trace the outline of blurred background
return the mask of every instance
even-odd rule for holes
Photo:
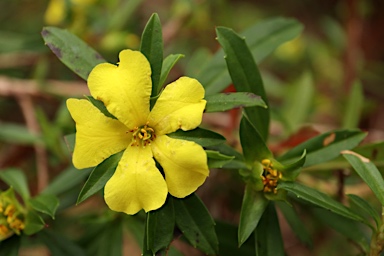
[[[354,88],[359,93],[356,97],[355,126],[370,132],[365,143],[384,140],[384,15],[384,2],[380,0],[359,0],[287,1],[267,0],[254,1],[226,0],[48,0],[0,0],[0,169],[16,168],[25,171],[33,195],[41,191],[64,171],[72,170],[70,155],[63,136],[74,132],[74,124],[65,106],[65,100],[69,97],[81,97],[88,93],[86,83],[62,64],[44,43],[40,34],[43,26],[55,26],[67,29],[89,44],[111,63],[116,63],[118,54],[123,48],[138,49],[143,28],[153,12],[158,12],[163,25],[164,54],[179,53],[186,55],[170,73],[169,82],[184,74],[194,77],[199,71],[196,60],[209,59],[219,48],[215,33],[215,26],[226,26],[240,32],[250,26],[267,19],[280,16],[298,19],[304,26],[303,33],[295,39],[281,46],[261,63],[260,68],[272,109],[271,148],[278,154],[302,141],[319,133],[337,128],[354,128],[345,121],[347,97]],[[208,181],[198,192],[214,217],[229,223],[237,223],[243,189],[240,178],[231,171],[213,171]],[[99,195],[78,206],[73,206],[81,187],[81,183],[89,173],[79,171],[78,181],[61,199],[61,211],[52,227],[59,229],[70,239],[76,239],[74,228],[64,228],[69,223],[81,223],[77,227],[80,231],[90,219],[94,221],[101,216],[110,220],[110,215]],[[356,255],[359,251],[343,237],[311,219],[309,224],[314,240],[314,250],[310,251],[295,239],[286,224],[282,223],[285,245],[288,255],[339,255],[342,250],[347,255]],[[240,111],[232,111],[224,113],[206,115],[202,125],[225,135],[231,146],[238,147],[237,131]],[[330,194],[337,195],[337,175],[327,169],[316,174],[316,180],[304,174],[302,180]],[[124,242],[126,255],[139,255],[140,247],[135,241],[133,229],[129,227]],[[48,255],[45,247],[32,242],[22,255]],[[345,187],[346,192],[351,191],[369,199],[370,190],[363,186],[352,184]],[[187,255],[200,255],[197,251],[182,244],[175,245]],[[5,184],[0,184],[1,189],[6,189]]]

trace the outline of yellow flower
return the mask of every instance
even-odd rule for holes
[[[103,102],[109,112],[118,119],[109,118],[103,114],[86,99],[67,99],[67,106],[76,124],[76,141],[73,156],[73,165],[79,169],[95,166],[113,154],[125,150],[113,176],[106,184],[104,193],[106,202],[112,210],[134,215],[143,208],[146,212],[160,208],[164,204],[168,192],[175,197],[182,198],[194,192],[205,180],[209,173],[206,154],[202,147],[194,142],[171,138],[166,135],[179,129],[188,130],[196,128],[202,122],[202,116],[206,103],[204,99],[204,88],[197,80],[186,77],[182,77],[165,87],[152,110],[150,112],[150,98],[152,89],[150,64],[144,55],[138,51],[124,50],[119,53],[120,62],[118,66],[107,63],[97,65],[90,74],[88,80],[88,86],[93,97]],[[164,177],[157,167],[153,157],[162,167],[164,171]]]

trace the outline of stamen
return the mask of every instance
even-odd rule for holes
[[[133,132],[133,136],[131,146],[140,146],[144,147],[151,144],[151,143],[156,137],[154,129],[148,126],[149,124],[149,122],[146,123],[146,124],[140,127],[136,127],[128,132]]]

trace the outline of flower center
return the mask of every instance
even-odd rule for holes
[[[151,144],[150,143],[156,138],[156,135],[154,129],[147,125],[150,123],[148,121],[144,126],[138,127],[136,127],[128,132],[130,132],[134,133],[133,134],[131,146],[140,146],[144,147]]]
[[[25,227],[22,214],[19,212],[13,204],[8,204],[5,208],[1,202],[0,204],[0,237],[4,238],[9,236],[14,233],[15,233],[19,235],[20,233]]]
[[[283,178],[282,177],[282,173],[273,168],[273,166],[272,162],[268,159],[263,159],[262,162],[263,167],[264,171],[262,177],[264,187],[263,191],[267,193],[273,192],[274,194],[278,193],[276,188],[278,184],[279,179]]]

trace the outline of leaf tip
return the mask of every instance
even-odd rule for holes
[[[369,159],[355,152],[348,150],[344,150],[340,152],[342,153],[340,154],[344,154],[342,155],[346,154],[353,155],[359,158],[362,162],[367,163],[371,162],[370,161]]]

